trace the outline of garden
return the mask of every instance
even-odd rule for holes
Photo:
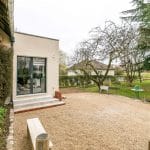
[[[135,85],[139,85],[142,90],[143,88],[143,92],[140,92],[139,99],[141,99],[141,100],[150,102],[150,80],[145,80],[141,83],[140,83],[137,81],[136,80],[133,84],[133,87],[129,86],[128,84],[124,82],[120,83],[112,83],[112,85],[111,85],[109,90],[109,94],[120,95],[132,98],[135,98],[133,99],[137,98],[137,93],[131,90]],[[82,88],[80,89],[87,92],[99,92],[97,87],[95,86],[88,86],[90,87]],[[104,90],[103,94],[105,92]]]
[[[6,150],[6,136],[8,135],[9,121],[9,107],[5,107],[4,109],[4,107],[0,107],[0,138],[1,136],[0,141],[0,146],[1,150]]]
[[[34,118],[38,116],[48,134],[50,139],[53,144],[53,150],[88,150],[86,149],[94,150],[131,150],[145,150],[148,148],[148,144],[150,137],[150,105],[146,103],[139,101],[135,101],[130,98],[122,96],[95,93],[87,92],[81,93],[73,93],[63,94],[66,98],[65,101],[66,105],[51,108],[43,109],[27,112],[15,114],[14,129],[14,150],[26,150],[31,149],[31,143],[27,136],[27,125],[26,120],[30,118]]]
[[[119,78],[125,78],[125,76],[116,76],[112,77],[108,76],[106,81],[104,81],[104,85],[110,86],[109,87],[109,94],[118,95],[120,95],[136,99],[136,98],[140,99],[144,101],[150,101],[150,73],[142,73],[143,80],[141,83],[138,79],[138,78],[130,85],[125,81],[118,81]],[[61,91],[63,91],[68,88],[69,91],[69,88],[75,89],[82,92],[99,92],[99,87],[94,84],[86,77],[82,76],[64,76],[60,77],[60,83]],[[138,87],[144,91],[140,92],[139,93],[139,98],[137,95],[138,93],[134,91],[130,90],[132,89],[136,86],[140,86]],[[102,91],[102,93],[107,93],[104,91]],[[93,77],[94,79],[94,76]]]

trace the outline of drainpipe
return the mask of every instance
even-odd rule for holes
[[[9,10],[9,15],[10,23],[9,21],[10,25],[9,23],[11,35],[10,38],[10,40],[12,52],[12,74],[11,79],[12,77],[11,82],[12,80],[12,84],[11,87],[12,85],[11,90],[12,90],[11,93],[11,102],[13,105],[13,68],[14,70],[13,66],[14,52],[14,46],[13,46],[15,41],[14,34],[14,0],[8,0]]]
[[[10,101],[12,105],[13,103],[13,65],[14,51],[14,45],[13,47],[14,41],[15,43],[14,36],[12,34],[10,38],[12,52],[12,73],[11,77],[12,85],[11,83],[12,88],[11,86],[11,90]]]

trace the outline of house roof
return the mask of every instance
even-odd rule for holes
[[[24,35],[36,37],[46,39],[57,41],[59,41],[59,39],[51,38],[43,36],[36,35],[27,33],[19,32],[15,31],[15,33]]]
[[[99,62],[95,60],[93,60],[90,62],[94,67],[95,68],[98,70],[106,70],[107,69],[107,65],[103,63]],[[83,61],[79,63],[72,66],[68,68],[68,70],[79,69],[83,68],[85,66],[85,62]],[[111,65],[110,70],[114,70],[114,69]]]

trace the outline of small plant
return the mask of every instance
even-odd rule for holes
[[[6,113],[6,109],[2,107],[0,107],[0,128],[1,128],[4,122],[4,120]]]

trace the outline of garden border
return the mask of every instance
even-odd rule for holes
[[[7,150],[13,150],[14,142],[14,110],[12,109],[10,109],[9,120],[10,120],[9,133],[7,137],[7,145],[6,146]]]

